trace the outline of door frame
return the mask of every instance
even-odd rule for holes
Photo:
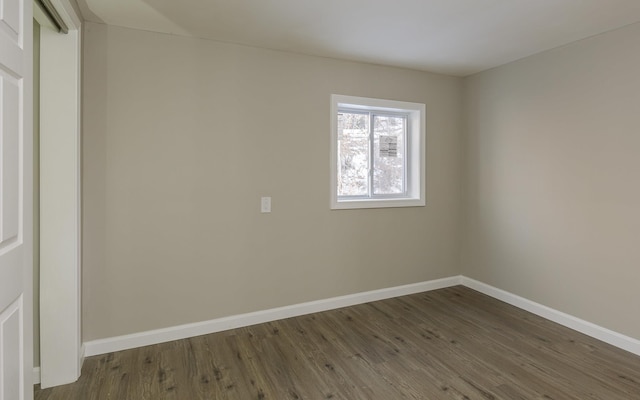
[[[81,32],[81,19],[69,0],[51,0],[53,5],[69,29],[68,35],[42,28],[40,36],[40,89],[40,329],[40,363],[39,380],[43,388],[74,382],[79,378],[84,357],[81,332]]]

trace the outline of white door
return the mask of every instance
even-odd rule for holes
[[[33,398],[32,372],[33,359],[32,328],[32,263],[32,233],[33,153],[32,140],[32,0],[0,0],[0,400],[29,400]]]

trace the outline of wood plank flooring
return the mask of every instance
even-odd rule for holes
[[[459,286],[445,289],[371,303],[162,344],[87,358],[79,381],[73,384],[35,392],[35,400],[153,400],[168,399],[185,400],[314,399],[377,400],[413,399],[578,399],[627,400],[640,399],[640,357],[631,354],[466,288]]]

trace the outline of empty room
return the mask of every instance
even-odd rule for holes
[[[0,87],[2,91],[0,225],[0,400],[313,399],[640,399],[640,29],[640,3],[636,0],[327,0],[4,0],[0,12]]]

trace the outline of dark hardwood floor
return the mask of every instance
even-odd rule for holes
[[[192,400],[217,399],[241,400],[258,399],[347,399],[351,400],[440,399],[600,399],[605,400],[640,399],[640,357],[631,354],[466,288],[455,287],[376,302],[157,345],[87,358],[79,382],[46,390],[36,390],[35,400],[106,400],[169,399]]]

